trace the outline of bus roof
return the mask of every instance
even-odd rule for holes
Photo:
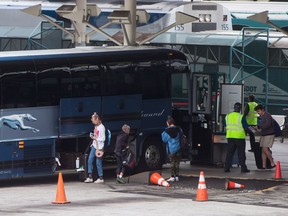
[[[135,46],[114,46],[100,47],[91,46],[87,47],[79,47],[67,49],[56,49],[36,50],[14,51],[0,52],[0,61],[15,60],[39,59],[45,58],[66,57],[72,56],[74,57],[79,55],[83,56],[84,55],[88,55],[93,54],[93,56],[102,55],[107,54],[107,55],[115,52],[120,53],[118,52],[123,52],[123,54],[128,53],[126,54],[144,53],[152,51],[155,52],[160,52],[164,53],[167,52],[171,52],[176,53],[177,51],[172,50],[164,48],[143,46],[139,47]]]

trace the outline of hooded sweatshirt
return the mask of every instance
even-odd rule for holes
[[[180,149],[180,128],[176,126],[170,126],[166,128],[164,132],[162,132],[162,141],[167,144],[166,147],[167,154],[173,154],[177,153]]]

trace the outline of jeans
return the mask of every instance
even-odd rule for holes
[[[95,155],[96,149],[92,146],[90,150],[89,156],[88,159],[88,174],[92,174],[93,172],[93,162],[95,158]],[[96,157],[96,165],[97,169],[98,177],[101,177],[102,179],[103,175],[102,160],[102,158],[100,158]]]

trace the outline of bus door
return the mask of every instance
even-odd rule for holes
[[[91,121],[91,117],[94,112],[101,113],[101,97],[83,97],[81,98],[66,98],[60,100],[60,129],[59,133],[60,137],[88,136],[88,133],[93,131],[93,127]]]
[[[123,124],[128,124],[131,128],[131,135],[130,140],[134,137],[141,127],[141,123],[142,101],[142,95],[129,95],[107,96],[102,97],[102,112],[103,122],[106,128],[108,128],[112,133],[116,131],[116,132],[120,132]],[[114,144],[115,142],[115,136],[112,136],[111,144]],[[111,145],[110,148],[115,148]]]
[[[217,132],[217,126],[219,111],[219,106],[220,84],[224,82],[224,75],[213,73],[214,74],[197,73],[193,73],[192,78],[192,140],[192,158],[191,162],[198,163],[205,163],[209,164],[213,163],[213,143],[214,136]]]
[[[225,123],[225,119],[226,115],[234,110],[234,105],[236,102],[240,102],[243,106],[243,102],[244,90],[243,84],[223,84],[225,83],[221,84],[221,89],[219,109],[219,113],[216,123],[217,121],[217,127],[215,127],[215,129],[213,137],[213,163],[219,165],[217,166],[222,166],[225,162],[228,149],[228,142],[226,138]],[[235,152],[233,160],[233,164],[237,165],[239,164],[238,159],[237,153]],[[242,111],[244,110],[242,107]]]

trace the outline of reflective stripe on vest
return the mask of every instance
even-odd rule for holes
[[[242,125],[242,121],[243,115],[237,112],[233,112],[229,114],[227,114],[225,119],[226,121],[226,138],[244,139],[245,139],[246,135]]]
[[[257,125],[257,113],[258,112],[254,111],[254,109],[258,104],[255,102],[250,102],[248,103],[249,109],[249,111],[246,117],[246,122],[247,120],[248,125]]]

